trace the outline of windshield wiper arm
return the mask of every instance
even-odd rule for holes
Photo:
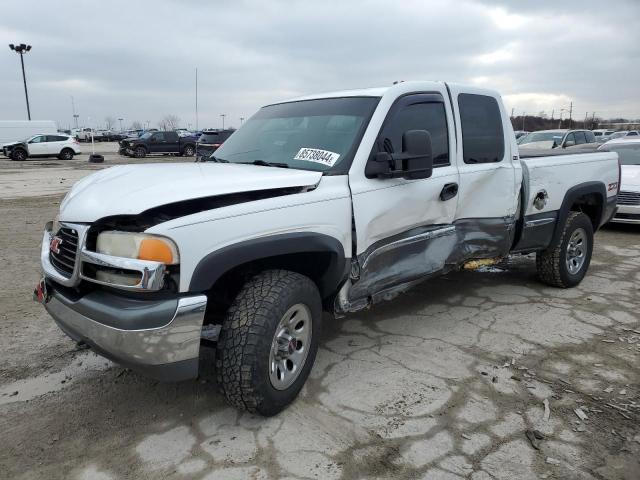
[[[284,168],[289,168],[289,166],[287,163],[273,162],[269,162],[262,160],[255,160],[251,162],[240,162],[243,163],[256,165],[263,166],[275,167]]]

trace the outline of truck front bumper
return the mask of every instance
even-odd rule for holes
[[[186,380],[197,376],[201,333],[207,301],[206,295],[199,295],[159,300],[140,300],[123,297],[104,291],[95,291],[78,298],[47,281],[46,309],[63,331],[75,341],[84,342],[99,354],[117,363],[159,380],[170,381]]]

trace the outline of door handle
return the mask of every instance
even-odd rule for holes
[[[447,183],[449,184],[445,184],[440,194],[440,198],[443,202],[444,201],[448,200],[456,196],[458,192],[458,184],[456,183]]]

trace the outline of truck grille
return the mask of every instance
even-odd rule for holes
[[[640,205],[640,192],[620,191],[617,197],[617,205],[623,205],[636,206]]]
[[[50,261],[54,268],[60,273],[68,278],[70,278],[73,274],[75,265],[78,246],[78,233],[76,230],[69,228],[61,228],[55,236],[62,240],[58,244],[58,254],[51,249],[49,254]]]

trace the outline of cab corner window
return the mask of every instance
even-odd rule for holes
[[[499,162],[503,160],[504,154],[504,137],[502,125],[502,119],[497,101],[493,97],[475,94],[460,94],[458,98],[463,144],[463,155],[464,163],[469,164]]]
[[[434,167],[450,165],[449,154],[447,119],[443,102],[420,99],[419,94],[413,99],[409,97],[399,103],[398,108],[391,112],[390,119],[383,128],[378,141],[378,151],[384,151],[388,153],[402,153],[402,139],[404,133],[411,130],[426,130],[431,134],[433,162]]]

